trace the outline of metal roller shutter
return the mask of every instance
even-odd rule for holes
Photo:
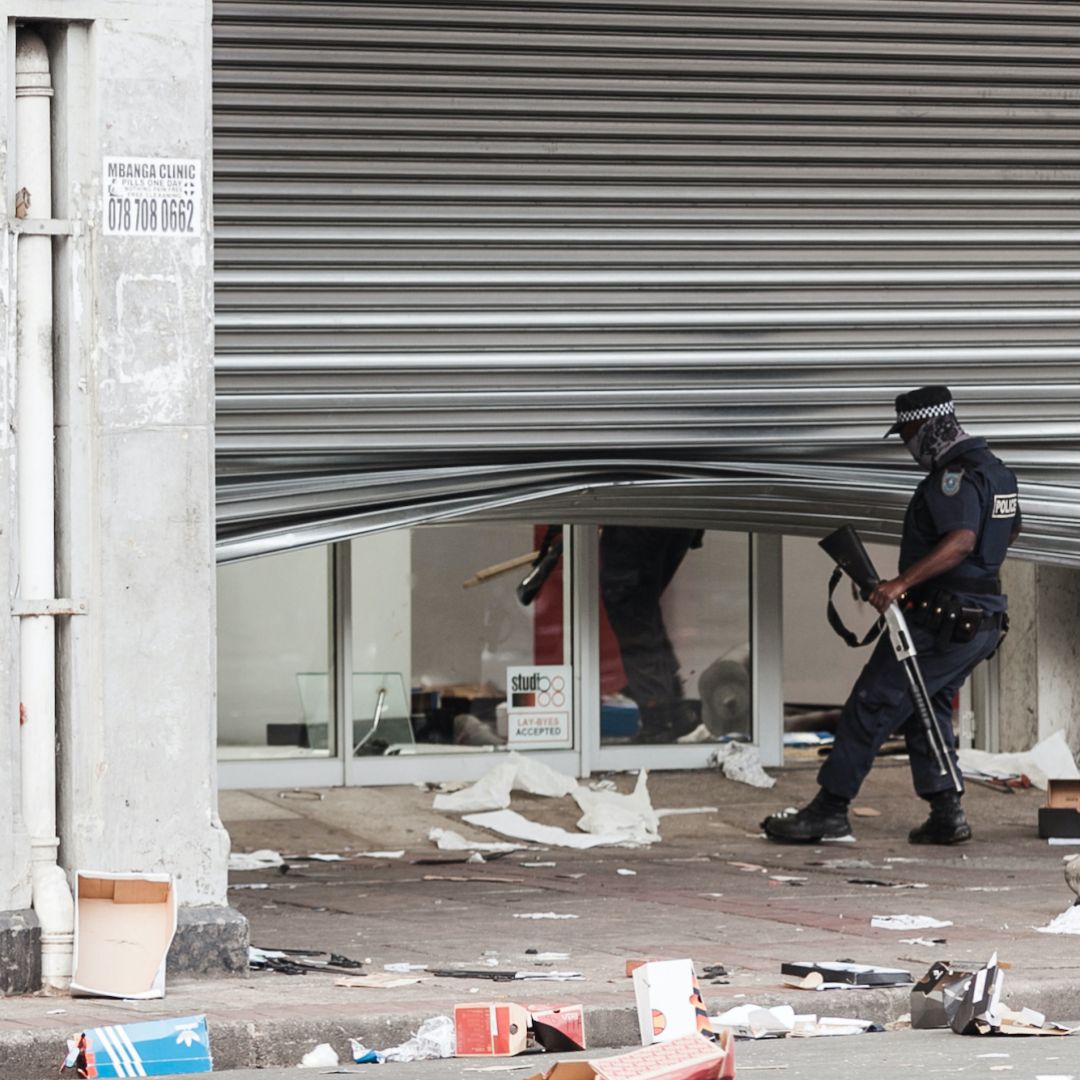
[[[894,394],[927,381],[952,384],[965,427],[984,435],[1021,476],[1027,527],[1022,550],[1035,557],[1080,563],[1080,202],[1080,3],[979,0],[756,0],[755,4],[507,0],[469,4],[216,0],[214,94],[219,555],[223,561],[405,523],[507,515],[524,519],[682,521],[722,528],[821,533],[841,518],[857,521],[870,538],[892,538],[916,475],[894,443],[882,443]]]

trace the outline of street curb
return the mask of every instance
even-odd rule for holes
[[[359,1037],[375,1048],[397,1045],[410,1037],[432,1012],[365,1013],[351,1011],[322,1019],[209,1019],[210,1039],[215,1071],[298,1065],[301,1057],[319,1043],[330,1043],[344,1062],[350,1061],[350,1039]],[[752,992],[718,997],[710,995],[706,986],[706,1004],[711,1015],[747,1001],[767,1006],[785,1004],[821,1015],[857,1017],[883,1025],[896,1020],[909,1011],[909,987],[898,987],[867,990]],[[68,1027],[0,1034],[0,1080],[54,1080],[73,1029]],[[1015,1007],[1028,1006],[1058,1021],[1080,1017],[1080,984],[1067,980],[1010,979],[1007,972],[1003,1000]],[[585,1006],[588,1047],[603,1050],[638,1046],[640,1040],[636,1010],[629,1006]]]

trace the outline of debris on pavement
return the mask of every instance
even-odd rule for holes
[[[688,959],[650,961],[635,967],[632,973],[641,1041],[644,1047],[656,1042],[664,1042],[692,1033],[711,1034],[707,1013],[701,995],[692,960]]]
[[[212,1072],[212,1062],[206,1018],[202,1014],[186,1017],[155,1020],[122,1025],[103,1026],[87,1030],[68,1039],[68,1052],[60,1074],[72,1069],[78,1077],[96,1077],[102,1080],[133,1076],[166,1076]]]
[[[915,980],[907,970],[841,961],[831,962],[802,962],[781,962],[781,974],[798,979],[805,979],[812,974],[822,977],[817,989],[834,983],[848,987],[895,986],[910,984]]]
[[[283,866],[285,861],[279,852],[269,849],[261,849],[248,853],[231,851],[228,861],[228,870],[233,872],[271,869]]]
[[[340,974],[348,974],[362,967],[363,963],[339,954],[315,950],[279,949],[265,949],[255,946],[249,946],[248,953],[250,970],[269,970],[288,975],[303,975],[310,971]],[[328,955],[326,960],[316,959]]]
[[[571,833],[559,827],[539,824],[512,810],[499,810],[464,815],[463,821],[517,839],[523,839],[546,847],[557,846],[585,849],[600,846],[633,846],[623,835],[596,835],[589,833]]]
[[[768,776],[761,764],[758,748],[751,744],[732,741],[722,745],[710,754],[706,764],[720,770],[727,779],[760,788],[772,788],[776,782],[775,778]]]
[[[716,1040],[695,1033],[607,1058],[559,1062],[542,1073],[535,1074],[527,1080],[733,1080],[735,1073],[734,1045],[729,1031],[722,1031]]]
[[[381,1064],[383,1059],[377,1051],[364,1046],[360,1041],[354,1038],[349,1039],[353,1060],[355,1064]]]
[[[1026,752],[997,754],[973,749],[962,749],[958,751],[958,759],[961,770],[966,776],[969,771],[990,776],[1015,776],[1026,775],[1034,787],[1046,790],[1050,779],[1080,779],[1080,772],[1062,731],[1056,731]]]
[[[578,914],[566,913],[558,913],[551,911],[547,912],[514,913],[513,918],[536,920],[552,920],[575,919],[579,918]]]
[[[911,998],[912,1027],[919,1029],[949,1027],[959,1035],[1070,1035],[1079,1029],[1055,1022],[1047,1022],[1045,1015],[1030,1008],[1012,1009],[1001,1003],[1004,972],[995,952],[985,966],[975,970],[955,969],[949,962],[941,961],[935,963],[913,988]]]
[[[734,1007],[719,1015],[710,1017],[710,1024],[713,1030],[729,1029],[735,1038],[750,1039],[780,1038],[790,1033],[794,1025],[795,1013],[791,1006],[783,1005],[766,1007],[752,1003],[745,1003]]]
[[[429,1060],[453,1057],[455,1052],[455,1036],[453,1020],[447,1016],[439,1016],[425,1020],[413,1037],[402,1044],[379,1052],[381,1059],[394,1062],[409,1062],[421,1060]]]
[[[947,943],[946,938],[933,938],[918,937],[912,938],[899,939],[899,943],[915,945],[925,947],[937,947]]]
[[[871,1021],[854,1018],[815,1016],[795,1016],[795,1021],[790,1037],[844,1036],[874,1032],[881,1033],[885,1028]]]
[[[1080,934],[1080,906],[1073,904],[1049,922],[1046,926],[1036,928],[1038,932],[1058,934]]]
[[[436,794],[433,803],[434,810],[467,813],[509,808],[512,790],[520,790],[532,794],[557,797],[573,793],[579,787],[576,780],[547,766],[533,758],[510,751],[505,759],[472,785],[455,792]]]
[[[421,975],[408,975],[385,972],[373,972],[365,974],[341,977],[335,980],[334,985],[345,988],[357,988],[394,989],[423,982],[427,976]]]
[[[853,816],[872,818],[871,817],[881,817],[881,811],[871,807],[858,806],[850,808]]]
[[[871,917],[871,926],[876,928],[894,930],[911,930],[945,928],[953,925],[952,921],[942,921],[929,916],[905,914],[897,915],[876,915]]]
[[[643,768],[638,774],[633,791],[626,795],[606,790],[595,791],[583,786],[575,789],[571,794],[584,815],[577,821],[577,827],[587,834],[618,837],[617,843],[640,845],[648,845],[659,841],[659,818],[651,803],[647,785],[647,772]]]
[[[298,1067],[303,1068],[332,1067],[339,1065],[339,1056],[328,1043],[320,1043],[311,1051],[303,1055]]]
[[[880,879],[866,878],[857,878],[853,879],[847,879],[847,883],[871,887],[892,888],[900,889],[901,888],[924,889],[929,887],[927,883],[919,882],[892,882]]]
[[[468,840],[455,831],[434,827],[429,831],[429,839],[435,843],[439,850],[450,851],[467,851],[499,853],[527,850],[524,845],[495,841],[478,841]]]

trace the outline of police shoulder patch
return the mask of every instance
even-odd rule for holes
[[[944,495],[949,496],[955,495],[959,492],[964,473],[962,469],[960,470],[946,470],[943,474],[941,480],[941,490]]]

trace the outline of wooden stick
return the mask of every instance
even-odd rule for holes
[[[463,588],[471,588],[495,577],[534,562],[539,555],[539,551],[534,551],[487,567],[480,570],[472,577],[463,583]]]

